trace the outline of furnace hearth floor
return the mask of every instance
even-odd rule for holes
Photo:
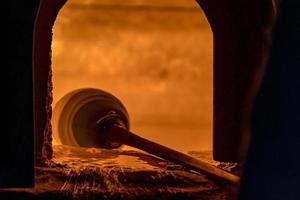
[[[57,199],[139,199],[196,199],[223,200],[232,199],[236,193],[236,188],[221,185],[199,174],[191,172],[179,166],[140,151],[131,149],[113,150],[103,150],[91,148],[84,148],[64,146],[54,146],[54,157],[52,161],[42,166],[36,166],[36,185],[34,189],[12,189],[0,191],[0,199],[36,199],[40,200]],[[215,165],[217,165],[227,170],[234,166],[230,164],[222,164],[211,161],[210,152],[190,152],[191,155]]]

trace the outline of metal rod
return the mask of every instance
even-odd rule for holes
[[[185,154],[156,143],[143,138],[123,128],[116,125],[113,125],[109,127],[108,126],[105,133],[108,140],[120,143],[137,148],[154,155],[173,162],[181,165],[195,171],[206,175],[214,179],[219,181],[226,182],[234,184],[238,184],[240,179],[239,177],[209,164]]]

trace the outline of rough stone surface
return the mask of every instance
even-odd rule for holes
[[[36,167],[36,184],[35,189],[17,190],[8,190],[0,192],[0,197],[13,197],[21,199],[198,199],[221,200],[230,199],[235,196],[236,188],[231,187],[219,184],[208,179],[204,176],[187,170],[178,165],[173,164],[143,152],[132,149],[114,150],[105,150],[90,148],[85,148],[62,146],[54,146],[54,150],[53,161],[47,163],[43,166]],[[210,156],[209,152],[197,152],[198,158],[209,161]],[[193,155],[196,155],[194,151]]]

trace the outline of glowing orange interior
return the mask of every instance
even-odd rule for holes
[[[155,1],[147,4],[142,1],[125,1],[118,4],[113,4],[109,1],[91,1],[84,3],[76,0],[70,0],[62,9],[57,18],[53,29],[52,58],[54,93],[54,105],[65,93],[78,88],[91,87],[102,89],[113,94],[123,102],[129,112],[131,123],[131,130],[142,136],[183,152],[194,150],[212,150],[212,72],[213,46],[211,30],[204,14],[194,1]]]

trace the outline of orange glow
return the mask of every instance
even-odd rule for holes
[[[146,4],[139,0],[139,6],[135,1],[121,1],[113,5],[108,1],[82,3],[77,0],[70,0],[62,9],[58,16],[53,29],[52,58],[54,93],[54,105],[63,95],[72,90],[87,87],[98,88],[112,93],[122,101],[128,110],[131,121],[131,130],[144,137],[183,152],[194,150],[210,150],[212,146],[212,68],[213,50],[212,33],[203,13],[193,0],[185,1],[155,1],[151,4]]]

